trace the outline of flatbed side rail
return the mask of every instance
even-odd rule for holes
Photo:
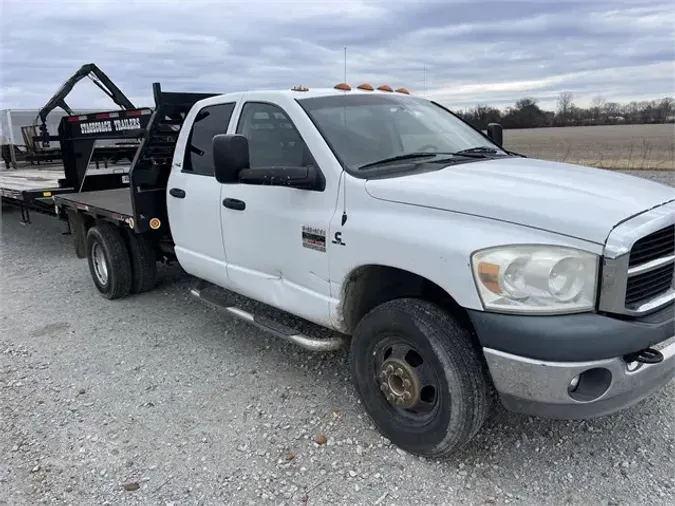
[[[185,118],[194,104],[200,100],[217,95],[212,93],[163,92],[159,83],[153,83],[153,94],[156,105],[130,170],[130,178],[134,219],[133,227],[135,231],[142,232],[160,227],[168,232],[167,221],[166,188],[171,168],[176,143]]]

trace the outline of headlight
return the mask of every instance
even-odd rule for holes
[[[491,248],[475,252],[472,257],[472,271],[485,309],[498,312],[548,314],[581,312],[593,310],[595,302],[599,257],[594,254],[570,248],[542,245],[516,245]]]

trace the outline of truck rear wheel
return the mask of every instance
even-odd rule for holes
[[[357,326],[353,334],[350,352],[351,371],[355,387],[362,400],[366,411],[382,434],[398,447],[412,454],[429,457],[442,458],[469,442],[477,434],[487,416],[490,401],[488,373],[468,333],[446,312],[432,303],[416,299],[396,299],[378,306],[367,314]]]
[[[147,234],[142,234],[134,233],[131,229],[127,229],[127,241],[131,261],[132,277],[131,293],[142,293],[152,290],[156,286],[157,272],[157,259],[153,242]]]
[[[118,228],[102,221],[89,229],[87,233],[86,248],[86,254],[92,278],[96,287],[103,296],[109,299],[118,299],[129,294],[132,284],[132,273],[130,257],[122,236]]]

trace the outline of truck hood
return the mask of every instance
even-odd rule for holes
[[[364,185],[368,194],[377,199],[439,209],[506,221],[603,244],[613,227],[630,217],[675,199],[675,189],[666,185],[616,172],[569,164],[517,157],[509,157],[452,165],[437,171],[400,177],[368,180]]]

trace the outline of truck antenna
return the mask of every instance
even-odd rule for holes
[[[343,194],[343,211],[341,219],[341,225],[344,226],[347,220],[346,203],[346,186],[347,182],[346,177],[346,172],[343,166],[342,180],[344,187],[342,188]],[[344,83],[347,83],[347,48],[348,47],[344,46]],[[343,111],[345,128],[347,127],[347,123],[346,119],[347,113],[346,106]]]
[[[427,94],[426,79],[426,65],[424,62],[423,67],[423,85],[424,93],[425,99]]]

